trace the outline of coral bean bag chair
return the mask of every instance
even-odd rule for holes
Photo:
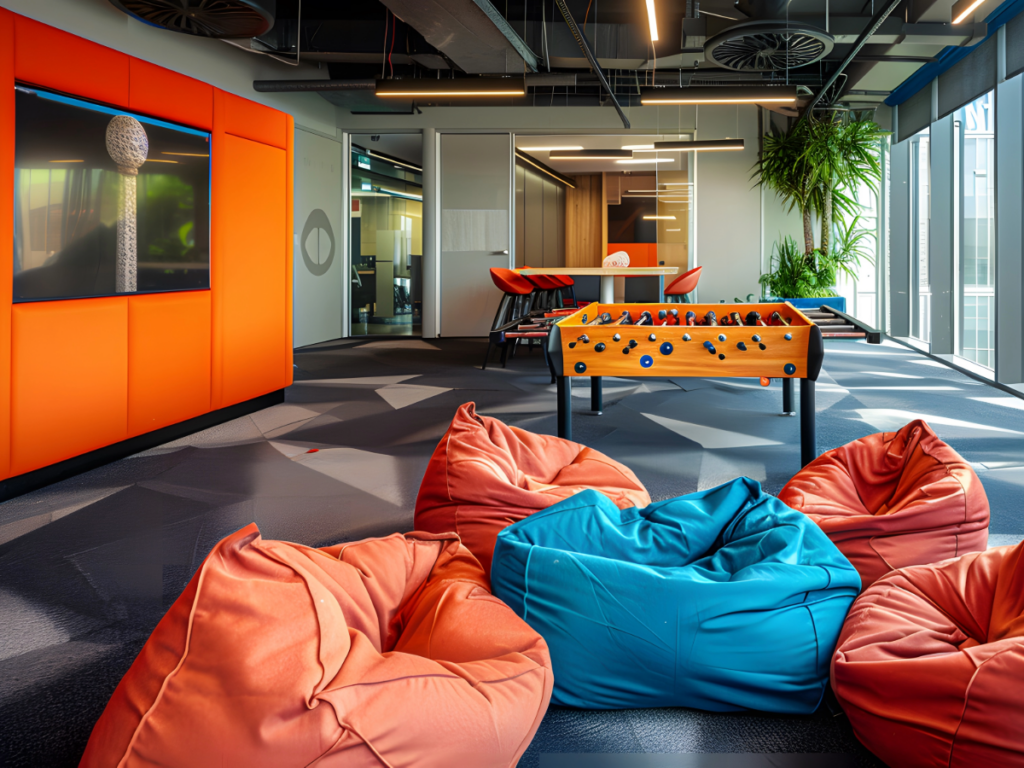
[[[650,503],[650,496],[631,470],[599,452],[573,442],[555,437],[534,434],[475,413],[475,403],[461,405],[429,462],[415,505],[415,529],[439,533],[456,532],[489,573],[495,540],[501,530],[537,511],[588,488],[601,490],[619,507],[643,506]]]
[[[514,765],[527,747],[546,710],[553,681],[545,642],[485,588],[486,579],[478,563],[455,538],[419,533],[392,536],[318,550],[284,542],[263,540],[254,524],[220,541],[159,625],[115,691],[89,740],[81,766],[159,766],[275,768],[309,766],[449,768],[456,765],[506,767]]]
[[[897,432],[872,434],[821,455],[795,475],[778,495],[784,503],[805,513],[820,526],[857,569],[866,587],[891,570],[913,565],[929,564],[986,548],[989,522],[989,505],[983,486],[971,466],[937,436],[924,421],[915,419]]]
[[[637,508],[620,509],[600,493],[588,490],[503,530],[498,536],[491,576],[494,591],[545,638],[550,648],[555,679],[553,703],[591,709],[684,706],[716,711],[749,709],[782,713],[813,713],[828,683],[829,663],[846,613],[861,587],[856,571],[815,524],[762,491],[757,481],[741,478],[716,488]]]
[[[977,768],[984,766],[1024,766],[1024,545],[991,549],[934,565],[912,567],[891,573],[868,588],[852,607],[832,663],[833,688],[860,741],[889,765],[900,768],[930,767]]]

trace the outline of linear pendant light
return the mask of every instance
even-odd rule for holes
[[[635,153],[678,152],[703,151],[734,151],[743,150],[745,146],[744,139],[724,139],[722,140],[690,141],[676,141],[656,142],[653,149],[634,150]]]
[[[646,5],[650,31],[650,37],[652,42],[656,42],[659,40],[654,0],[646,0]]]
[[[505,97],[526,95],[525,84],[522,78],[468,77],[453,79],[389,79],[376,81],[375,94],[379,97],[411,97],[415,98],[430,97],[477,97],[498,96]]]
[[[959,0],[953,5],[952,12],[952,24],[958,24],[968,19],[975,9],[981,5],[984,0]]]
[[[642,93],[640,102],[644,105],[729,104],[795,104],[798,98],[796,86],[780,86],[733,87],[719,87],[657,88],[647,88]]]
[[[633,155],[631,150],[618,150],[584,149],[586,150],[566,151],[554,151],[549,154],[549,160],[615,160],[632,159]]]

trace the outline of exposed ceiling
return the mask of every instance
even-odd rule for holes
[[[640,90],[646,86],[701,87],[711,85],[787,83],[800,86],[808,101],[823,92],[819,107],[838,105],[856,109],[873,109],[920,67],[934,60],[945,48],[978,44],[988,32],[983,21],[1003,0],[984,0],[963,23],[951,25],[952,0],[790,0],[654,0],[659,40],[652,45],[645,0],[367,0],[357,4],[326,0],[277,0],[276,24],[269,32],[251,41],[251,47],[285,57],[322,62],[335,85],[320,83],[314,88],[333,103],[354,111],[410,111],[411,101],[384,100],[373,95],[374,78],[463,78],[485,75],[525,76],[525,97],[479,100],[471,103],[543,106],[607,104],[609,89],[623,106],[638,106]],[[562,3],[583,32],[610,86],[605,90],[559,8]],[[452,103],[439,97],[417,100],[418,105]],[[798,52],[812,63],[795,67]],[[841,68],[843,72],[826,92],[823,88]]]

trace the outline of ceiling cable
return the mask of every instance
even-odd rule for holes
[[[386,8],[385,23],[385,34],[383,51],[382,62],[382,68],[381,79],[386,78],[387,52],[387,46],[389,25],[387,15],[390,11]]]

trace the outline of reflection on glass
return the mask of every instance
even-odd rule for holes
[[[692,240],[694,186],[691,176],[693,153],[679,153],[679,168],[675,170],[666,170],[659,167],[656,172],[657,184],[657,212],[659,217],[657,231],[657,245],[658,263],[671,267],[677,267],[680,275],[692,268],[689,246]],[[666,278],[666,284],[677,278],[670,276]]]
[[[354,143],[351,161],[351,247],[352,256],[351,293],[352,335],[383,334],[419,335],[421,329],[422,309],[422,175],[411,167],[400,165]]]
[[[930,130],[926,129],[911,138],[911,181],[913,238],[911,259],[912,263],[911,291],[912,301],[911,333],[923,341],[930,341],[930,330],[931,290],[929,274],[930,181]]]
[[[964,357],[990,368],[994,368],[994,235],[995,231],[994,166],[994,94],[989,92],[957,111],[954,117],[959,126],[962,190],[959,206],[962,237],[963,323],[961,350]]]
[[[16,89],[14,296],[16,301],[110,295],[117,293],[209,288],[209,185],[210,147],[209,134],[118,110],[20,86]],[[108,145],[108,129],[119,122],[134,125],[136,134],[112,132],[120,147]],[[131,274],[118,281],[119,241],[121,262],[129,261]]]

